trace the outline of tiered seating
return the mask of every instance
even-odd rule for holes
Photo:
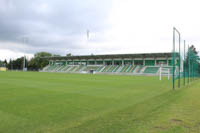
[[[58,71],[63,68],[64,65],[58,65],[53,71],[57,72]]]
[[[156,74],[158,72],[159,68],[160,67],[147,67],[144,72],[145,73],[151,73]]]
[[[112,72],[115,68],[117,66],[112,66],[105,72]]]
[[[75,71],[75,72],[79,72],[82,68],[83,70],[84,65],[80,65]]]
[[[87,66],[85,65],[73,65],[75,66],[69,65],[47,65],[43,70],[43,71],[52,72],[81,72],[86,71],[84,72],[89,72],[89,70],[93,70],[97,72],[107,72],[112,73],[110,72],[121,73],[132,73],[155,74],[158,72],[160,67],[158,66],[145,66],[139,65],[141,66],[127,65],[124,66],[120,65],[106,65],[108,66],[92,65]],[[162,68],[163,72],[166,71],[166,73],[169,68],[172,75],[173,69],[172,67],[165,66],[163,67]]]
[[[143,67],[144,66],[139,65],[141,66],[138,66],[138,68],[136,72],[136,73],[140,73]]]
[[[61,71],[65,66],[66,65],[62,65],[58,67],[54,70],[57,71]]]
[[[92,70],[96,71],[100,66],[88,66],[82,71],[87,71]]]
[[[51,65],[47,65],[47,66],[43,68],[43,71],[48,71],[48,70],[50,66]]]
[[[54,69],[58,66],[56,65],[52,65],[46,70],[49,71],[54,71]]]
[[[129,65],[125,65],[122,69],[121,72],[126,72],[129,67]]]
[[[174,73],[173,72],[173,67],[162,67],[166,69],[170,69],[170,74]]]
[[[120,67],[120,65],[117,65],[113,70],[113,72],[116,72]]]
[[[74,72],[75,68],[76,70],[78,66],[72,66],[72,68],[67,70],[69,71],[67,72]]]
[[[96,72],[100,72],[101,70],[104,66],[100,66],[100,67],[96,69]]]
[[[110,67],[109,65],[105,67],[102,71],[102,72],[106,72]]]
[[[137,66],[131,65],[131,66],[127,71],[128,73],[132,73],[134,71]]]
[[[72,67],[70,66],[66,66],[61,70],[64,72],[65,72],[70,68]]]

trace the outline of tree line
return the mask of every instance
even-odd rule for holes
[[[54,56],[50,53],[46,52],[40,52],[33,55],[35,56],[29,60],[25,59],[25,68],[26,66],[27,70],[32,71],[37,71],[41,69],[50,63],[49,62],[47,59],[41,57],[49,57]],[[24,64],[24,58],[26,57],[21,57],[14,60],[12,60],[10,59],[9,61],[5,60],[4,61],[0,61],[0,67],[6,67],[10,70],[23,70]]]

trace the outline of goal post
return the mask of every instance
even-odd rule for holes
[[[163,78],[164,76],[168,78],[169,81],[170,77],[170,68],[166,67],[163,67],[161,64],[159,71],[159,80],[162,80],[162,76]]]

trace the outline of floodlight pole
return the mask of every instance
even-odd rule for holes
[[[24,57],[24,62],[23,67],[23,71],[25,71],[25,63],[26,59],[25,58],[25,54]]]
[[[181,71],[181,55],[180,52],[181,54],[181,49],[180,44],[181,40],[180,33],[179,34],[179,75],[178,86],[180,89],[180,85]]]
[[[176,61],[175,57],[176,59],[175,46],[175,33],[178,33],[179,37],[179,88],[180,86],[180,41],[181,39],[180,38],[181,34],[180,33],[174,26],[173,28],[173,78],[172,76],[173,84],[173,90],[175,90],[175,71]]]
[[[25,71],[25,53],[24,55],[24,60],[23,67],[23,71]],[[25,44],[25,40],[26,38],[24,36],[23,41],[24,46]]]
[[[188,85],[190,82],[190,49],[188,44]]]
[[[175,74],[174,76],[175,72],[175,64],[174,66],[175,62],[174,60],[175,56],[175,28],[173,28],[173,74],[172,78],[173,82],[173,91],[175,88]]]
[[[184,87],[185,85],[185,60],[186,62],[185,57],[185,39],[184,41],[184,63],[183,61],[184,65],[183,63],[184,69],[183,67],[184,75]]]
[[[24,52],[24,60],[23,67],[23,71],[25,71],[26,67],[26,57]],[[28,42],[28,37],[23,37],[23,42],[24,46],[27,40]]]

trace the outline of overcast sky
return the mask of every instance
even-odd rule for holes
[[[199,0],[118,0],[0,0],[0,60],[20,57],[25,54],[30,58],[35,52],[46,51],[56,54],[65,55],[68,53],[72,53],[74,55],[100,54],[129,53],[164,52],[172,52],[172,29],[174,25],[181,33],[182,42],[182,46],[184,38],[187,42],[187,44],[194,44],[200,51],[200,20],[199,16],[200,10],[200,4]],[[89,30],[89,37],[87,40],[87,30]]]

